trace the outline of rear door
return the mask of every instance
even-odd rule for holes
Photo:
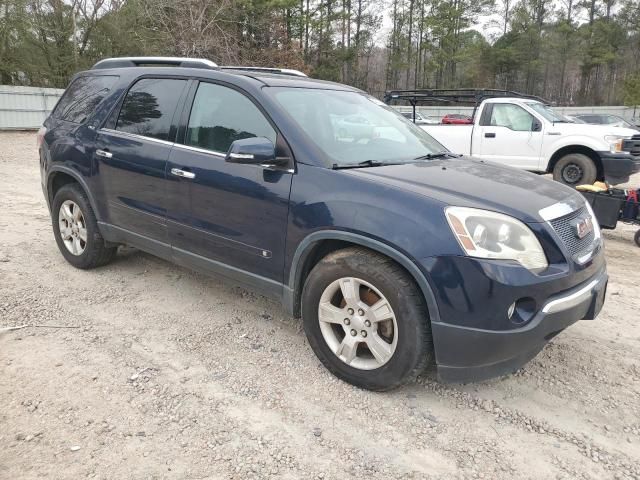
[[[507,103],[486,103],[478,123],[474,128],[473,149],[473,155],[510,166],[535,171],[539,169],[541,151],[543,139],[543,124],[533,115],[519,105]]]
[[[186,110],[184,140],[171,151],[167,169],[170,180],[168,223],[174,259],[180,263],[203,269],[212,269],[237,279],[252,277],[254,287],[273,291],[279,289],[283,274],[285,237],[292,172],[290,167],[274,168],[225,162],[225,155],[234,140],[252,137],[264,137],[275,143],[277,156],[291,156],[284,141],[258,105],[243,92],[229,86],[202,81],[196,86],[190,111]]]
[[[103,189],[103,196],[106,200],[110,224],[141,237],[141,241],[152,239],[168,245],[166,221],[167,202],[166,198],[167,190],[165,169],[168,157],[174,142],[177,129],[175,115],[188,80],[173,78],[141,78],[133,84],[121,103],[105,126],[98,131],[95,154],[98,167],[99,182]]]

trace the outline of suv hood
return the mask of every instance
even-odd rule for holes
[[[569,187],[535,174],[485,161],[469,158],[453,158],[449,159],[421,161],[414,163],[342,170],[345,172],[364,179],[411,191],[417,194],[442,202],[448,206],[460,206],[485,209],[507,214],[525,222],[542,222],[539,212],[541,209],[576,196],[583,202],[581,195]]]

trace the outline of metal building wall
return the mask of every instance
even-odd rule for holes
[[[64,91],[63,89],[15,86],[0,85],[0,130],[27,129],[36,129],[40,127],[47,116],[53,108]]]

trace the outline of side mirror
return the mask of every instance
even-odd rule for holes
[[[271,166],[282,164],[285,160],[277,159],[276,156],[275,147],[271,141],[264,137],[252,137],[234,141],[230,146],[225,158],[228,163],[249,164]]]
[[[542,130],[542,124],[538,119],[534,119],[532,125],[532,131],[534,132],[538,132]]]

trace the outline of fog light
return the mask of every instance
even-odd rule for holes
[[[534,299],[529,297],[524,297],[519,299],[510,306],[508,310],[508,316],[512,323],[518,325],[522,325],[530,321],[536,313],[536,303]]]

